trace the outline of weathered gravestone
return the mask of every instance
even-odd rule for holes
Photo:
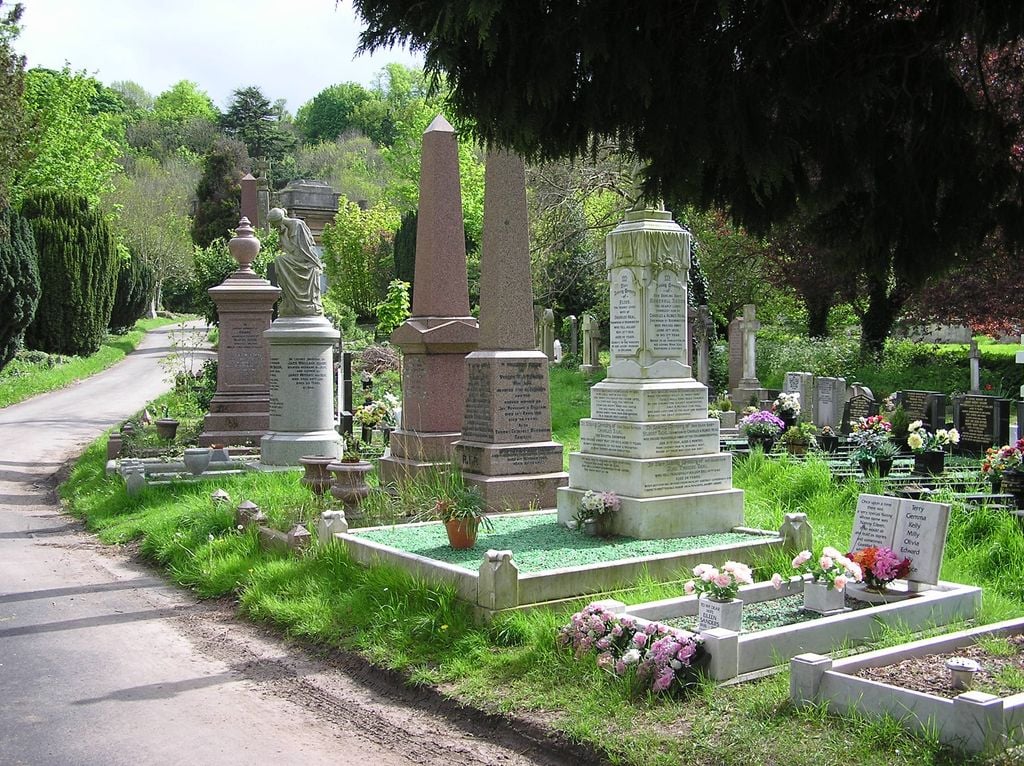
[[[896,402],[901,406],[911,422],[919,420],[932,432],[945,427],[946,401],[946,396],[943,392],[907,390],[897,393]]]
[[[860,418],[866,418],[879,414],[879,404],[873,397],[865,393],[852,395],[845,405],[843,418],[842,433],[849,434],[852,429],[852,424],[858,422]]]
[[[555,335],[554,325],[555,321],[553,310],[549,308],[543,310],[541,318],[541,349],[551,362],[555,361],[554,347]]]
[[[956,454],[980,457],[989,447],[1007,444],[1009,440],[1009,426],[1010,400],[991,396],[973,395],[964,395],[953,400],[954,424],[960,435],[960,442],[953,448]]]
[[[816,396],[815,377],[812,373],[804,372],[787,372],[784,377],[783,392],[799,394],[799,398],[801,409],[799,420],[803,422],[816,422]]]
[[[829,426],[836,430],[841,427],[847,396],[846,378],[818,377],[815,382],[815,424],[819,427]]]
[[[868,547],[889,547],[901,558],[910,558],[911,570],[907,578],[908,583],[935,585],[939,579],[948,526],[950,506],[946,504],[876,495],[862,494],[858,499],[850,547],[851,552]]]
[[[588,490],[616,492],[622,508],[612,517],[612,532],[644,539],[676,537],[727,531],[743,522],[743,492],[732,488],[732,456],[719,450],[719,420],[708,417],[708,389],[693,379],[685,361],[687,352],[686,314],[690,237],[665,210],[628,211],[625,219],[606,239],[607,266],[610,277],[610,356],[608,378],[591,389],[591,417],[580,421],[580,451],[570,454],[570,486],[558,491],[558,522],[568,524],[578,511],[581,498]]]
[[[500,150],[488,153],[485,169],[485,199],[481,266],[479,347],[466,357],[467,385],[461,440],[456,443],[456,459],[468,484],[479,489],[489,510],[554,507],[557,488],[568,481],[563,469],[563,446],[551,440],[548,358],[534,347],[528,223],[524,166],[522,158]]]
[[[570,354],[575,358],[579,353],[579,329],[577,317],[574,315],[570,315],[567,317],[570,328]]]
[[[738,408],[770,398],[768,390],[763,388],[756,375],[756,334],[761,325],[756,318],[756,307],[752,304],[746,304],[743,310],[743,318],[738,322],[735,342],[738,342],[741,361],[741,376],[736,386],[732,391],[732,399]],[[734,336],[730,334],[730,366],[734,353]],[[733,327],[730,322],[730,333]]]
[[[706,386],[710,385],[710,346],[714,339],[714,323],[709,308],[703,305],[697,308],[694,323],[695,347],[695,376],[699,382]]]
[[[451,463],[454,442],[460,438],[467,386],[465,355],[477,348],[478,322],[470,315],[457,140],[454,129],[442,115],[436,117],[423,134],[419,208],[415,258],[415,281],[411,316],[392,333],[391,342],[402,350],[403,423],[390,434],[391,454],[380,460],[380,474],[384,484],[409,478]]]
[[[258,445],[270,422],[270,372],[269,345],[263,334],[271,325],[273,306],[282,291],[252,271],[251,262],[260,251],[260,242],[253,234],[249,219],[243,217],[227,247],[240,266],[224,282],[207,291],[217,307],[220,331],[218,354],[217,389],[204,420],[203,432],[199,437],[199,445]]]
[[[981,394],[980,379],[980,362],[981,356],[977,341],[972,338],[969,345],[970,387],[969,394]]]
[[[584,313],[582,317],[582,360],[581,371],[588,377],[602,369],[599,359],[600,341],[601,336],[599,323],[592,314]]]

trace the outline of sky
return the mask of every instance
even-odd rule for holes
[[[16,51],[26,56],[28,67],[62,68],[67,62],[73,70],[84,70],[105,84],[120,80],[134,80],[155,96],[182,79],[195,81],[223,111],[234,89],[256,84],[271,102],[283,97],[291,114],[330,84],[352,81],[369,86],[378,72],[391,61],[420,67],[423,57],[400,48],[355,56],[362,24],[348,0],[256,0],[20,0],[24,6],[21,34],[13,44]]]

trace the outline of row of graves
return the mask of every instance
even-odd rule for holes
[[[316,316],[278,318],[253,313],[240,296],[253,287],[266,303],[272,293],[246,266],[257,249],[242,225],[232,245],[241,267],[226,283],[232,299],[223,301],[215,437],[227,441],[231,431],[260,433],[261,455],[249,468],[280,470],[317,467],[334,475],[329,484],[307,478],[308,486],[336,497],[342,505],[323,512],[315,529],[319,544],[342,545],[359,563],[390,563],[429,581],[450,584],[483,621],[517,610],[564,606],[585,597],[627,589],[643,576],[667,582],[687,581],[681,597],[645,604],[598,600],[573,617],[558,636],[583,661],[596,661],[617,675],[638,677],[655,692],[670,692],[702,673],[718,681],[744,680],[792,663],[793,700],[922,722],[914,707],[895,709],[902,696],[852,693],[832,676],[851,673],[825,656],[839,647],[858,646],[897,624],[912,631],[974,619],[982,602],[980,589],[939,580],[951,506],[922,499],[863,494],[858,500],[848,552],[817,546],[806,514],[788,513],[778,531],[750,528],[744,521],[744,494],[732,482],[733,453],[722,449],[721,421],[709,415],[708,388],[691,374],[687,317],[690,237],[664,209],[633,209],[605,241],[610,301],[610,359],[607,378],[591,387],[591,416],[580,422],[580,448],[569,455],[569,472],[563,472],[563,447],[551,438],[547,355],[538,349],[532,307],[525,173],[522,158],[496,150],[487,154],[479,323],[469,312],[456,139],[452,127],[439,116],[424,135],[413,314],[392,336],[404,353],[402,419],[376,469],[381,485],[447,478],[429,521],[374,527],[349,525],[362,496],[351,474],[374,470],[367,461],[348,461],[332,421],[331,330]],[[1018,702],[967,690],[953,699],[958,727],[939,735],[969,749],[990,746],[1021,726],[1014,714]],[[822,379],[792,376],[812,418],[870,416],[874,405]],[[793,568],[754,583],[751,566],[782,550]],[[261,525],[265,517],[251,504],[240,504],[239,523]],[[307,531],[293,530],[283,542],[313,544]],[[761,391],[750,363],[742,382]],[[122,463],[122,473],[130,484],[140,472]]]

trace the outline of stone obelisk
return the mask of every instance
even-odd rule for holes
[[[269,426],[269,346],[262,334],[271,326],[273,305],[280,295],[280,290],[254,272],[250,265],[260,251],[260,241],[255,237],[249,218],[243,217],[227,247],[240,267],[223,282],[207,291],[217,307],[219,327],[217,390],[204,421],[204,430],[199,439],[200,446],[221,445],[238,445],[257,446]]]
[[[607,378],[591,388],[591,417],[580,422],[580,451],[570,454],[569,486],[558,491],[558,521],[568,523],[578,511],[580,499],[587,490],[616,492],[622,507],[612,518],[612,532],[644,539],[677,537],[723,532],[743,524],[743,492],[732,487],[731,454],[719,452],[719,420],[708,417],[708,389],[693,378],[687,362],[687,278],[691,237],[663,210],[635,210],[606,238],[606,264],[610,280],[610,363]]]
[[[403,400],[401,429],[390,433],[391,455],[380,460],[380,473],[383,483],[394,483],[433,467],[451,463],[454,442],[460,438],[466,388],[465,355],[477,347],[478,323],[470,314],[457,139],[453,127],[439,114],[423,134],[412,316],[394,331],[390,341],[403,351]]]
[[[557,488],[569,479],[562,470],[563,446],[551,440],[548,357],[534,347],[533,307],[524,162],[520,157],[498,150],[487,155],[485,175],[485,197],[481,276],[480,334],[478,350],[466,356],[468,382],[461,439],[456,445],[457,458],[467,482],[479,488],[490,510],[524,509],[534,505],[546,509],[554,506]]]

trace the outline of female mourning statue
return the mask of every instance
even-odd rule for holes
[[[282,292],[278,313],[280,317],[319,316],[323,314],[320,293],[320,277],[323,271],[323,264],[317,253],[313,236],[304,221],[286,216],[286,211],[281,208],[274,208],[269,211],[267,222],[279,232],[281,253],[274,261],[277,282]]]

